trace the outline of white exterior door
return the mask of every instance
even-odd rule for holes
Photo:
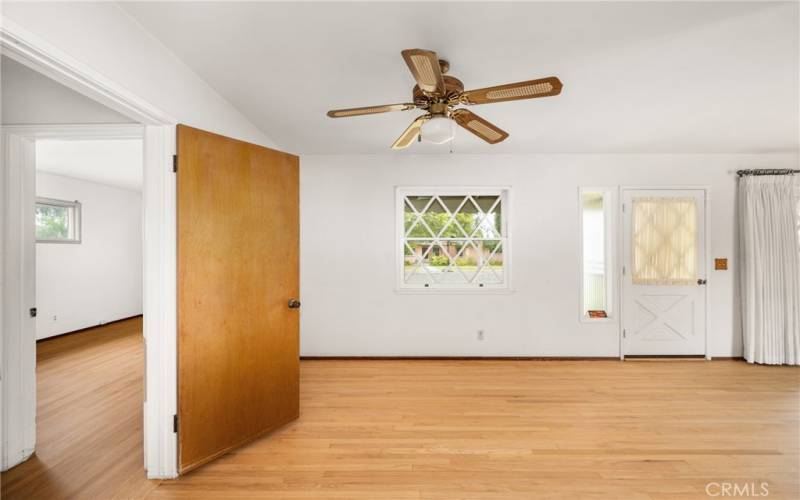
[[[706,296],[705,278],[706,274],[705,221],[705,191],[701,189],[666,190],[662,189],[625,189],[622,194],[623,226],[622,326],[623,334],[621,347],[623,355],[702,355],[706,353]]]

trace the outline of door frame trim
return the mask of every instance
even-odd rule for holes
[[[624,313],[624,292],[622,268],[625,264],[624,247],[624,239],[625,235],[623,206],[624,198],[624,191],[629,190],[704,190],[705,260],[705,277],[707,281],[713,261],[710,243],[711,225],[710,212],[711,190],[709,185],[620,185],[618,193],[618,253],[617,272],[619,287],[618,295],[620,307],[619,312],[620,316],[619,327],[619,352],[620,360],[625,360],[625,355],[623,345]],[[708,321],[709,315],[708,304],[709,284],[705,286],[703,297],[705,312],[703,324],[704,328],[704,356],[706,360],[711,360],[708,342]]]
[[[4,17],[0,17],[0,50],[2,54],[64,85],[117,111],[143,126],[144,162],[143,204],[144,248],[144,325],[145,347],[144,464],[149,478],[173,478],[177,476],[177,441],[172,426],[177,404],[176,325],[176,234],[175,219],[176,197],[172,158],[175,152],[175,128],[177,121],[158,108],[37,36]],[[1,272],[0,280],[3,284],[3,297],[0,317],[3,333],[0,354],[4,371],[0,380],[2,458],[2,469],[6,470],[27,458],[33,451],[35,434],[26,437],[27,443],[15,450],[8,450],[6,437],[12,433],[24,433],[26,426],[35,426],[35,404],[21,404],[5,387],[35,387],[35,357],[30,356],[15,370],[7,370],[9,353],[6,347],[17,342],[35,350],[35,336],[24,336],[21,328],[9,323],[9,316],[20,318],[18,307],[23,291],[23,286],[8,287]],[[8,158],[3,156],[3,172],[0,176],[0,204],[6,212],[0,228],[5,243],[2,269],[9,269],[22,258],[19,242],[8,242],[7,223],[20,221],[19,207],[11,206],[9,197],[19,196],[22,186],[8,175]],[[42,134],[57,133],[84,138],[92,134],[124,134],[125,125],[105,126],[106,132],[98,132],[98,127],[74,126],[18,127],[18,131],[30,133],[37,127]],[[3,140],[7,135],[7,127],[3,127]]]

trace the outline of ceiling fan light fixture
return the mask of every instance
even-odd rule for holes
[[[452,141],[455,135],[455,122],[447,116],[435,116],[422,124],[420,131],[421,137],[425,142],[436,144],[443,144]]]

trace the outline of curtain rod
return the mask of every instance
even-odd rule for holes
[[[800,170],[786,169],[750,169],[746,170],[739,170],[736,172],[739,177],[749,175],[757,176],[766,175],[791,175],[796,173],[800,173]]]

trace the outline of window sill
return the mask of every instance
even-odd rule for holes
[[[598,323],[600,324],[613,323],[617,323],[617,319],[613,316],[605,318],[592,318],[581,316],[579,319],[580,323],[587,324],[594,324]]]
[[[497,288],[493,289],[489,288],[467,289],[453,289],[431,288],[395,288],[393,293],[401,295],[510,295],[516,293],[517,290],[505,288]]]
[[[80,244],[82,240],[54,239],[49,240],[43,239],[37,239],[34,243],[41,244]]]

